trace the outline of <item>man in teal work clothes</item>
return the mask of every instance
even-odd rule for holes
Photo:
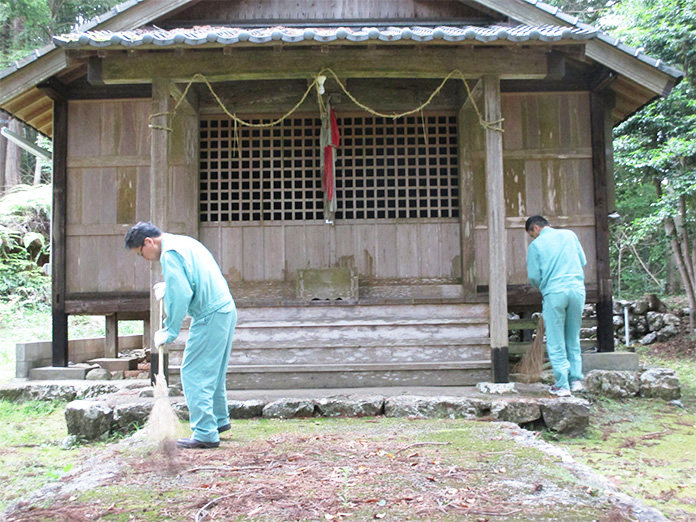
[[[226,387],[226,374],[237,317],[236,307],[227,283],[216,261],[208,249],[195,239],[186,236],[164,233],[150,222],[140,222],[129,230],[125,237],[125,247],[151,262],[160,261],[164,282],[155,285],[156,297],[163,298],[166,318],[162,329],[155,332],[154,345],[158,348],[177,339],[183,319],[188,314],[192,319],[181,368],[181,380],[190,415],[191,437],[177,440],[177,446],[184,448],[214,448],[219,446],[220,433],[230,429]]]
[[[562,397],[582,389],[582,360],[579,336],[585,299],[584,273],[583,268],[586,264],[586,257],[576,234],[569,230],[553,229],[545,218],[539,215],[534,215],[527,219],[525,226],[527,232],[533,239],[527,250],[527,270],[530,283],[541,291],[543,298],[543,317],[546,329],[547,350],[554,374],[555,383],[549,390],[551,394]]]

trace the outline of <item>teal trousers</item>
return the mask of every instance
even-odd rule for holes
[[[190,424],[194,439],[206,442],[219,442],[218,427],[229,423],[229,415],[226,386],[226,375],[238,313],[233,302],[217,311],[192,321],[185,349],[181,370],[182,385],[190,416]]]
[[[582,361],[580,343],[580,331],[585,300],[585,288],[571,288],[562,291],[546,294],[543,299],[543,315],[546,331],[546,341],[547,351],[552,367],[556,386],[568,388],[571,381],[582,380]]]

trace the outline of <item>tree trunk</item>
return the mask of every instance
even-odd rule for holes
[[[689,252],[690,246],[688,240],[688,235],[684,234],[677,226],[676,221],[687,216],[680,214],[675,217],[669,216],[665,217],[664,222],[664,227],[666,235],[672,247],[675,257],[676,262],[689,302],[689,311],[690,331],[693,332],[696,326],[695,316],[696,306],[696,287],[691,268],[691,256]],[[653,179],[656,189],[658,198],[662,196],[662,188],[659,178]],[[685,208],[681,206],[683,199],[680,203],[680,211],[685,212]]]
[[[4,185],[4,193],[7,193],[13,187],[19,184],[21,180],[20,172],[21,170],[21,162],[22,152],[21,148],[8,140],[5,162]],[[22,133],[21,124],[19,120],[12,118],[8,126],[9,129],[19,135]]]
[[[37,157],[35,159],[35,163],[33,183],[34,186],[41,184],[42,168],[43,164],[43,160]]]

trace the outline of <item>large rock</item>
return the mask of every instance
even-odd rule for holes
[[[267,404],[263,409],[262,413],[263,417],[270,418],[295,418],[314,417],[315,404],[313,400],[307,399],[280,399]]]
[[[76,399],[78,394],[77,390],[74,386],[68,385],[46,384],[31,384],[31,385],[9,388],[3,388],[0,392],[0,398],[13,402],[36,401],[63,401],[68,402]]]
[[[646,319],[647,319],[650,331],[654,332],[658,331],[664,327],[665,325],[664,315],[661,313],[653,311],[649,311],[646,315]]]
[[[493,402],[491,409],[491,415],[494,419],[522,424],[533,422],[541,418],[541,412],[539,402],[531,400],[514,400],[506,401],[502,400]]]
[[[327,417],[371,417],[381,415],[384,409],[384,397],[380,396],[374,396],[370,397],[329,397],[315,401],[321,415]]]
[[[676,336],[680,333],[680,328],[678,324],[673,324],[667,323],[662,329],[657,332],[657,342],[664,342]]]
[[[101,368],[96,368],[91,370],[86,374],[85,379],[88,380],[110,380],[112,376],[110,371]]]
[[[589,394],[614,398],[620,398],[636,396],[640,390],[640,382],[637,372],[624,371],[592,370],[585,376],[585,388]]]
[[[571,437],[581,436],[585,431],[589,424],[590,412],[589,404],[586,400],[572,397],[566,398],[540,399],[541,416],[547,428]]]
[[[112,431],[116,431],[124,433],[130,433],[145,425],[153,408],[153,401],[133,403],[121,406],[117,406],[113,411],[112,424]]]
[[[262,416],[264,407],[267,404],[261,400],[232,400],[228,402],[229,415],[231,419],[249,419]]]
[[[113,416],[113,409],[103,402],[84,400],[77,400],[70,403],[66,406],[65,415],[68,433],[69,435],[73,435],[85,440],[105,440],[109,437]]]
[[[444,397],[399,396],[387,398],[384,405],[384,414],[388,417],[410,417],[408,416],[431,418],[454,418],[458,417],[473,418],[487,414],[490,410],[490,402],[485,400],[456,397]]]
[[[640,374],[640,396],[650,398],[658,398],[666,400],[673,400],[681,397],[680,384],[677,374],[674,370],[666,368],[651,368]]]
[[[92,384],[79,392],[76,397],[76,399],[86,399],[95,398],[100,396],[118,392],[120,390],[119,386],[111,384],[100,384]]]

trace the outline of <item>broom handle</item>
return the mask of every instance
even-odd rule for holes
[[[164,379],[164,345],[159,345],[158,364],[158,375],[161,375]],[[159,302],[159,329],[163,329],[163,298]]]

